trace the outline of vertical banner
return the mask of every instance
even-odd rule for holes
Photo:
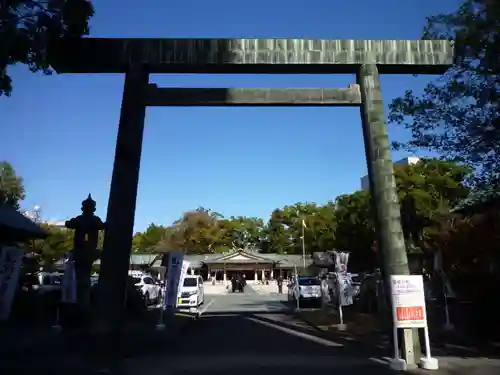
[[[184,257],[184,253],[180,252],[169,252],[168,255],[168,264],[166,272],[166,285],[165,298],[164,303],[165,307],[176,307],[177,303],[177,299],[179,287],[179,283],[181,276]]]
[[[183,260],[181,270],[178,286],[177,299],[177,303],[178,305],[178,300],[181,296],[182,287],[184,283],[185,276],[187,275],[187,271],[189,267],[190,263],[189,261]]]
[[[73,259],[72,254],[69,254],[64,264],[64,273],[62,279],[61,302],[71,304],[77,303],[77,298],[76,275],[75,268]]]
[[[335,256],[335,265],[338,285],[339,301],[340,306],[345,306],[353,304],[353,296],[351,284],[351,278],[347,271],[347,266],[349,258],[349,253],[343,252],[334,252]]]
[[[16,290],[17,290],[21,267],[24,254],[24,249],[13,247],[4,247],[0,249],[0,321],[7,320],[10,315],[12,305]]]

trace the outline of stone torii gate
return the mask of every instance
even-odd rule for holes
[[[49,52],[49,62],[58,73],[126,73],[106,222],[107,226],[103,248],[100,285],[104,303],[101,307],[102,320],[110,327],[120,324],[133,230],[146,106],[360,106],[370,186],[376,211],[378,237],[387,274],[409,274],[392,164],[379,79],[379,74],[443,74],[454,62],[453,42],[440,40],[345,40],[271,39],[117,39],[86,38],[79,40],[63,40],[53,45]],[[249,74],[356,74],[356,84],[344,89],[243,89],[211,88],[207,89],[159,88],[149,82],[149,73]]]

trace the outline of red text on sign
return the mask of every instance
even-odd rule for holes
[[[422,306],[415,306],[413,307],[397,307],[396,309],[397,321],[416,321],[423,320],[424,318],[424,310]]]

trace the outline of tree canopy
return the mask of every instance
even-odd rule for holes
[[[444,158],[465,163],[474,169],[473,181],[478,187],[499,185],[500,178],[500,10],[497,0],[465,0],[456,12],[448,14],[440,14],[429,17],[423,35],[423,39],[442,39],[455,40],[457,63],[443,76],[428,85],[421,95],[409,90],[401,97],[394,100],[390,106],[390,122],[402,124],[411,131],[411,139],[406,142],[394,142],[395,149],[403,148],[411,150],[426,149],[439,153]]]
[[[5,161],[0,162],[0,204],[7,204],[16,208],[19,209],[19,204],[25,197],[25,192],[22,178],[16,175],[15,171],[11,164]]]
[[[12,92],[12,80],[8,73],[8,67],[18,63],[26,64],[32,72],[43,71],[46,75],[51,73],[50,65],[47,59],[48,48],[53,39],[63,37],[78,38],[89,33],[88,21],[94,15],[94,8],[89,0],[10,0],[3,1],[0,10],[0,62],[0,96],[5,95],[9,96]]]
[[[357,191],[338,197],[333,201],[322,204],[311,202],[301,202],[274,209],[266,224],[262,219],[242,216],[226,218],[212,210],[201,207],[186,212],[170,226],[161,226],[152,224],[142,233],[135,234],[134,244],[140,243],[154,231],[154,238],[163,237],[153,247],[150,241],[147,246],[139,246],[140,251],[160,252],[178,250],[191,254],[218,253],[226,252],[235,247],[243,247],[256,248],[263,253],[302,254],[302,233],[307,254],[335,249],[351,252],[351,264],[354,269],[369,269],[374,267],[378,262],[375,226],[372,209],[370,192],[364,191]],[[402,204],[403,215],[411,218],[410,222],[403,222],[403,225],[419,229],[421,239],[417,245],[424,247],[435,246],[442,221],[459,202],[468,195],[469,190],[463,182],[471,172],[470,168],[453,162],[434,159],[424,159],[414,165],[403,166],[399,165],[395,167],[395,174],[398,191],[401,201],[410,196],[413,202],[412,215],[407,215],[408,207]]]
[[[274,209],[266,223],[262,218],[239,216],[226,217],[211,209],[200,207],[185,212],[171,224],[151,223],[145,230],[134,235],[131,251],[137,253],[159,253],[171,251],[180,251],[190,254],[224,253],[235,248],[247,248],[265,253],[302,254],[304,244],[306,255],[335,249],[350,252],[350,268],[353,272],[371,270],[380,264],[370,192],[361,190],[342,195],[331,201],[321,204],[313,202],[301,202]],[[472,171],[469,167],[437,159],[422,159],[417,165],[395,165],[395,176],[398,194],[401,202],[403,228],[407,234],[417,232],[416,246],[431,255],[437,248],[446,254],[448,266],[462,269],[468,260],[475,259],[485,267],[493,258],[494,241],[498,241],[495,226],[489,222],[495,214],[466,216],[451,211],[470,193],[464,182]],[[72,249],[73,231],[44,224],[50,232],[49,238],[28,243],[27,247],[41,254],[45,264],[52,264]],[[22,181],[10,167],[8,175],[12,181]],[[474,245],[467,239],[482,240],[482,246]],[[407,197],[411,197],[411,205],[404,204]],[[480,253],[475,254],[472,248],[481,248]],[[102,247],[102,232],[98,246]],[[458,248],[462,242],[467,248]]]

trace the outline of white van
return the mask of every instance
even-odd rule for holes
[[[182,286],[179,295],[177,306],[180,307],[197,307],[204,303],[204,287],[203,280],[201,276],[191,275],[186,275]]]

